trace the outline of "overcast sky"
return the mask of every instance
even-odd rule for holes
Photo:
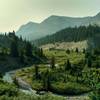
[[[77,17],[90,16],[96,15],[99,11],[100,13],[100,0],[0,0],[0,32],[6,32],[14,30],[16,30],[22,25],[30,21],[36,22],[40,22],[42,21],[49,16],[52,15],[69,16],[74,17],[79,16]]]

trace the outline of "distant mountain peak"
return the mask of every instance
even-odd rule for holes
[[[17,35],[20,35],[18,36],[22,35],[22,36],[31,40],[33,40],[37,39],[41,37],[43,37],[47,35],[49,35],[55,33],[56,33],[56,32],[68,27],[83,26],[83,25],[86,26],[90,24],[90,23],[93,24],[95,23],[96,24],[100,25],[100,11],[98,14],[94,16],[80,17],[72,17],[66,16],[52,15],[47,18],[40,23],[31,22],[31,21],[21,26],[19,30],[17,31]]]
[[[100,17],[100,11],[96,16]]]
[[[68,16],[64,16],[56,15],[52,15],[47,18],[68,18]],[[70,18],[71,18],[71,17],[70,16]]]
[[[34,24],[40,24],[35,22],[30,21],[26,24],[28,25],[29,24],[33,25]]]
[[[49,17],[66,17],[64,18],[68,17],[70,17],[72,16],[68,16],[56,15],[52,15]],[[72,18],[73,18],[74,17],[72,17]]]

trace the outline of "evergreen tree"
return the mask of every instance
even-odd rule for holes
[[[92,67],[92,60],[90,55],[87,59],[87,65],[88,67]]]
[[[46,89],[46,79],[44,75],[42,79],[43,81],[43,88]]]
[[[54,55],[51,59],[51,68],[54,69],[55,67],[55,59]]]
[[[23,63],[24,63],[24,53],[22,49],[20,52],[20,62]]]
[[[43,57],[43,49],[41,48],[35,48],[35,55],[36,53],[39,57]]]
[[[77,47],[75,51],[77,54],[79,51]]]
[[[23,41],[22,37],[21,35],[19,40],[22,41]]]
[[[18,45],[17,41],[13,40],[12,40],[10,48],[10,52],[11,56],[16,57],[20,56],[19,55],[18,49]]]
[[[67,54],[70,54],[70,50],[68,48],[66,51]]]
[[[44,74],[43,79],[43,86],[45,90],[46,88],[46,91],[50,90],[51,85],[50,78],[50,73],[48,69],[47,70]]]
[[[41,47],[40,52],[40,56],[43,57],[43,49]]]
[[[91,25],[87,26],[82,26],[71,28],[72,27],[66,28],[64,29],[59,31],[52,35],[49,35],[40,39],[35,41],[35,43],[39,44],[40,45],[52,43],[57,42],[70,42],[75,41],[76,42],[86,40],[88,40],[88,38],[94,37],[94,36],[99,34],[100,32],[100,27],[98,26]]]
[[[3,78],[3,76],[1,72],[0,73],[0,78]]]
[[[39,73],[39,68],[36,64],[35,66],[35,78],[38,79]]]
[[[65,71],[69,68],[67,68],[67,63],[65,61],[64,67]]]
[[[65,63],[65,70],[71,70],[71,64],[68,58],[66,65]]]
[[[33,56],[32,51],[32,46],[30,42],[26,42],[26,56],[31,57]]]
[[[50,78],[50,73],[51,72],[47,71],[48,72],[47,79],[47,90],[50,90],[51,85]]]
[[[87,52],[85,51],[87,50],[83,49],[83,53]]]

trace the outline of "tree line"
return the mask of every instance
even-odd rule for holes
[[[1,69],[0,73],[3,70],[10,70],[11,67],[11,69],[16,68],[23,67],[24,65],[24,67],[30,64],[30,65],[34,63],[40,63],[44,60],[41,58],[44,58],[44,56],[42,48],[39,48],[33,45],[31,42],[24,39],[22,39],[21,35],[20,37],[16,36],[15,31],[12,32],[7,33],[9,34],[4,34],[0,35],[0,66],[4,66],[6,67],[1,68],[3,67],[0,67],[0,71]],[[15,61],[11,62],[12,58]],[[6,64],[8,65],[5,66],[5,64]],[[10,68],[8,67],[11,66]]]
[[[64,30],[59,31],[52,35],[49,35],[43,38],[39,39],[35,41],[33,41],[35,44],[42,45],[50,43],[61,42],[72,42],[72,41],[76,42],[86,40],[90,38],[92,38],[98,35],[100,36],[100,27],[96,25],[90,25],[88,26],[82,26],[71,28],[71,27],[63,29]]]

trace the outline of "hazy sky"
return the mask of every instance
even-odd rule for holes
[[[0,0],[0,32],[2,32],[16,30],[23,24],[24,24],[30,21],[39,22],[40,22],[44,19],[51,15],[69,16],[73,16],[74,17],[79,16],[83,17],[84,16],[92,16],[100,12],[100,0]]]

